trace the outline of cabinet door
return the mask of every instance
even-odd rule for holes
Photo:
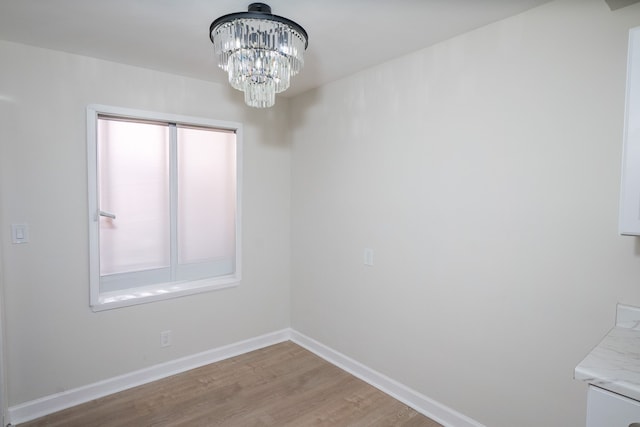
[[[624,137],[619,219],[619,233],[625,235],[640,235],[640,27],[630,30],[627,78],[626,111]]]
[[[640,402],[590,385],[588,394],[587,415],[587,427],[640,427]]]

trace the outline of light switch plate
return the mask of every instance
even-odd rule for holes
[[[369,266],[373,266],[373,259],[374,253],[373,249],[369,248],[365,248],[364,251],[363,262],[364,260],[364,265]]]
[[[29,230],[27,224],[12,224],[11,227],[12,243],[17,244],[27,243],[29,240]]]

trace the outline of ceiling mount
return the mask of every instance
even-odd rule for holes
[[[271,7],[263,3],[253,3],[249,5],[248,10],[250,12],[261,12],[271,14]]]
[[[273,106],[275,102],[275,94],[286,90],[290,84],[290,78],[298,73],[304,65],[303,54],[308,45],[308,35],[300,25],[286,18],[271,14],[270,6],[263,3],[251,3],[247,12],[233,13],[220,17],[213,21],[210,27],[210,36],[218,62],[218,66],[227,72],[230,85],[244,92],[246,104],[253,107],[264,108]]]

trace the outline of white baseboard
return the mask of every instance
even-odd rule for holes
[[[181,358],[84,386],[23,403],[8,408],[8,422],[14,425],[28,421],[86,402],[179,373],[282,342],[290,340],[290,329],[285,329],[225,346]]]
[[[380,390],[411,407],[422,414],[446,427],[486,427],[470,418],[411,389],[400,383],[318,342],[292,329],[290,340],[303,347],[329,362],[357,377]]]
[[[80,404],[124,390],[232,357],[282,342],[290,340],[391,396],[446,427],[484,427],[483,425],[446,406],[435,401],[304,335],[292,329],[286,329],[160,364],[126,374],[17,405],[8,408],[8,423],[16,425]]]

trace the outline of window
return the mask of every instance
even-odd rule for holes
[[[210,120],[101,106],[90,106],[87,111],[90,245],[90,304],[95,311],[142,303],[216,289],[236,284],[240,279],[240,190],[241,128],[239,124],[215,122]]]

